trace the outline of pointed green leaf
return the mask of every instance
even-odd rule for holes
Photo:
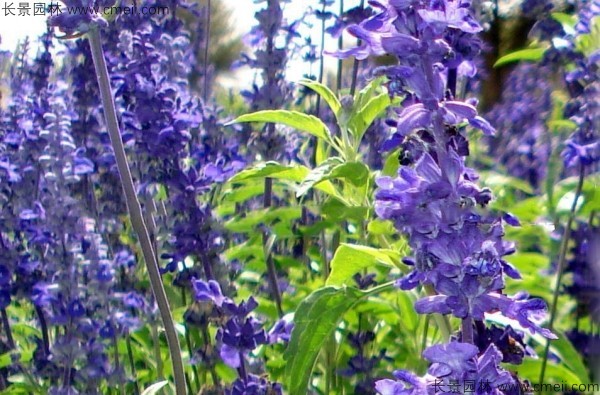
[[[362,163],[358,162],[343,162],[341,158],[337,157],[333,157],[327,159],[309,173],[302,182],[297,192],[297,197],[300,197],[307,193],[311,188],[327,180],[337,178],[343,178],[349,180],[354,186],[363,186],[368,180],[370,173],[368,167]]]
[[[339,286],[344,284],[351,279],[353,275],[364,269],[370,268],[376,265],[381,264],[386,266],[393,267],[400,261],[400,256],[398,252],[391,250],[374,248],[365,246],[342,243],[337,249],[331,262],[331,272],[325,284],[329,286]]]
[[[341,107],[341,103],[333,92],[326,86],[316,81],[308,79],[300,79],[299,83],[311,89],[321,96],[328,104],[332,111],[337,116]]]
[[[327,179],[333,169],[338,165],[343,163],[342,159],[338,157],[331,157],[323,162],[318,166],[310,171],[302,181],[299,188],[296,192],[296,196],[300,197],[307,193],[312,187]]]
[[[375,79],[362,89],[355,94],[354,103],[354,108],[359,111],[362,108],[375,96],[378,89],[382,84],[384,80],[384,77],[380,77]]]
[[[367,181],[369,177],[370,173],[368,167],[364,164],[360,162],[348,162],[335,166],[327,177],[328,178],[343,178],[347,179],[356,186],[360,186],[364,185]]]
[[[494,190],[495,188],[500,189],[504,188],[509,187],[522,191],[528,194],[534,194],[533,189],[529,183],[518,178],[506,175],[492,171],[481,171],[480,174],[483,182]]]
[[[251,168],[242,171],[238,173],[228,181],[232,183],[250,179],[270,177],[271,178],[296,182],[301,182],[309,175],[310,171],[308,168],[302,165],[294,165],[288,166],[279,164],[278,162],[271,161],[269,162],[261,163]],[[316,188],[330,195],[337,196],[337,192],[332,183],[326,181],[319,184]]]
[[[276,123],[285,125],[308,133],[319,138],[329,141],[330,139],[330,132],[326,125],[318,118],[314,116],[295,111],[279,110],[265,110],[243,115],[230,122],[229,124],[247,122],[253,122]]]
[[[521,61],[531,61],[536,62],[542,59],[544,54],[548,48],[544,47],[545,48],[530,48],[516,51],[501,57],[502,58],[498,59],[494,65],[494,67],[499,67],[505,65],[509,63]]]
[[[387,93],[383,93],[370,99],[365,105],[352,115],[349,121],[348,126],[357,139],[361,139],[367,129],[373,122],[391,103]]]
[[[565,382],[569,384],[578,384],[578,377],[564,365],[560,364],[549,363],[546,367],[546,376],[548,379],[545,383],[556,382]],[[538,382],[543,359],[540,358],[535,360],[529,358],[525,358],[519,366],[518,364],[517,372],[520,378],[528,380],[538,386],[539,386]],[[554,377],[554,381],[550,379]]]
[[[151,385],[142,391],[141,395],[153,395],[157,394],[160,390],[168,384],[168,380],[165,380],[158,382]]]
[[[289,395],[306,395],[310,377],[317,358],[325,342],[329,339],[345,313],[357,303],[364,294],[353,288],[324,287],[315,291],[302,301],[295,313],[294,326],[289,343],[284,355],[287,362],[286,367],[286,379]]]
[[[564,333],[554,330],[554,333],[558,335],[559,339],[551,341],[551,350],[560,357],[561,363],[567,366],[578,377],[579,383],[589,383],[590,381],[586,367],[582,360],[581,355],[574,347],[572,343],[567,338]]]
[[[268,161],[270,162],[260,163],[250,168],[244,170],[238,173],[231,178],[229,182],[233,182],[255,178],[261,178],[268,177],[281,179],[298,182],[302,181],[310,171],[307,167],[300,165],[287,166],[274,161]]]

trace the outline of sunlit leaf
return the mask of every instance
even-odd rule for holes
[[[330,132],[325,124],[318,118],[314,116],[295,111],[281,110],[265,110],[243,115],[230,122],[229,124],[237,123],[252,122],[273,123],[282,124],[310,134],[327,141],[330,140]]]

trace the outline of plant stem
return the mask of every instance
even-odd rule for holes
[[[190,327],[184,321],[185,333],[185,340],[186,344],[190,357],[193,355],[193,349],[189,329],[190,331]],[[192,364],[192,370],[194,378],[196,382],[196,393],[200,391],[200,380],[197,368],[195,364]],[[183,287],[181,291],[182,303],[183,306],[187,306],[186,290]],[[190,391],[191,392],[191,387]]]
[[[356,88],[358,72],[359,68],[360,62],[358,59],[354,58],[353,65],[352,77],[350,89],[350,96],[354,96]],[[364,7],[364,0],[361,0],[360,4],[360,8],[363,9]],[[360,46],[362,40],[358,39],[357,40],[357,45]]]
[[[135,393],[137,395],[141,394],[140,393],[140,391],[138,383],[136,371],[133,354],[130,334],[129,336],[129,332],[126,336],[126,341],[127,351],[130,367],[131,373],[134,380],[133,381]]]
[[[13,339],[12,332],[10,326],[10,322],[5,308],[1,308],[1,312],[3,327],[4,327],[7,339],[7,345],[10,349],[14,349],[15,348],[15,344]]]
[[[335,388],[336,383],[335,364],[336,346],[335,331],[328,340],[326,346],[326,389],[325,393],[329,394],[331,390]],[[340,240],[340,231],[336,230],[332,238],[331,247],[331,251],[335,252],[339,246]],[[325,281],[329,276],[331,269],[330,263],[326,257],[326,253],[324,253],[324,267]],[[326,244],[322,244],[323,251],[326,251]]]
[[[203,65],[204,70],[203,87],[203,101],[205,105],[208,98],[208,61],[209,53],[210,35],[211,13],[211,0],[207,0],[206,22],[205,35],[205,41]]]
[[[340,57],[340,59],[338,59],[337,68],[336,91],[338,94],[342,87],[342,79],[343,65],[343,61]],[[339,11],[339,17],[341,18],[343,17],[344,7],[344,0],[340,0]],[[343,47],[343,36],[341,33],[338,39],[338,50],[341,50]]]
[[[95,27],[89,31],[88,35],[93,61],[96,71],[105,118],[116,160],[121,182],[124,192],[132,226],[138,237],[149,277],[153,293],[156,300],[164,327],[173,367],[173,373],[177,395],[186,395],[186,386],[184,369],[178,337],[171,314],[169,303],[166,295],[160,274],[157,260],[143,216],[142,210],[138,199],[121,137],[115,106],[111,90],[108,72],[103,52],[100,31]]]
[[[327,2],[323,0],[322,7],[322,12],[323,18],[321,21],[321,41],[320,50],[318,82],[322,85],[324,74],[324,60],[323,56],[325,39],[325,17],[324,17],[326,10],[327,6]],[[316,104],[316,116],[320,118],[320,113],[321,95],[317,95]],[[316,142],[316,138],[312,138]]]
[[[448,69],[447,86],[451,93],[454,98],[456,96],[457,80],[457,70],[456,68]]]
[[[220,381],[215,369],[214,364],[210,364],[209,369],[213,383],[216,388],[220,388]],[[202,327],[202,334],[204,342],[204,347],[209,348],[211,343],[210,342],[210,338],[207,327],[206,325]]]
[[[160,346],[160,340],[158,332],[156,326],[153,325],[151,328],[151,333],[153,341],[154,351],[157,367],[157,376],[159,380],[164,380],[164,370]]]
[[[40,324],[40,329],[42,334],[42,338],[44,347],[45,355],[48,356],[50,352],[49,350],[50,346],[49,335],[47,323],[44,314],[43,310],[39,306],[35,306],[35,310]]]
[[[430,315],[426,315],[424,325],[422,342],[421,343],[421,354],[426,349],[427,343],[427,338],[429,327],[430,319]]]
[[[558,302],[558,298],[560,291],[561,282],[565,266],[569,240],[571,235],[571,228],[575,217],[575,213],[577,209],[577,203],[582,192],[585,176],[585,169],[583,164],[580,164],[578,184],[577,185],[575,194],[569,214],[566,227],[564,231],[559,252],[559,256],[556,281],[553,293],[549,325],[548,328],[552,332],[556,316]],[[546,367],[549,354],[550,343],[550,339],[547,339],[546,342],[542,364],[539,383],[542,384],[545,376]]]
[[[277,274],[272,255],[272,247],[267,245],[269,237],[266,231],[263,234],[263,245],[265,248],[265,257],[271,293],[275,301],[279,317],[279,318],[283,317],[282,299],[277,278]],[[269,208],[272,204],[272,178],[267,177],[264,181],[264,199],[263,204],[264,208]]]
[[[473,325],[473,320],[471,316],[469,316],[463,319],[462,320],[462,342],[464,343],[468,343],[473,344],[474,342]]]

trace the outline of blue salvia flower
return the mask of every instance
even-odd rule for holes
[[[572,231],[571,237],[574,243],[571,252],[571,259],[567,261],[567,265],[565,271],[572,274],[572,283],[565,288],[566,292],[575,298],[578,304],[577,311],[577,315],[578,319],[589,314],[594,321],[600,322],[600,288],[599,284],[600,276],[600,267],[598,267],[597,256],[593,255],[598,248],[598,244],[600,240],[600,231],[598,227],[589,225],[583,222],[579,222],[576,229]]]
[[[221,359],[229,366],[238,370],[238,379],[225,392],[232,395],[253,394],[282,394],[281,386],[276,383],[271,383],[252,374],[248,370],[246,361],[250,352],[260,345],[273,344],[279,341],[289,339],[292,327],[290,323],[281,321],[268,333],[262,328],[262,324],[250,314],[259,305],[252,296],[247,300],[237,304],[231,299],[223,295],[220,285],[215,281],[193,280],[195,300],[203,304],[200,320],[207,321],[219,322],[220,326],[216,335]]]
[[[376,385],[377,391],[382,395],[421,395],[431,393],[449,394],[453,393],[470,392],[481,395],[486,394],[500,395],[506,393],[515,385],[514,380],[510,373],[500,368],[499,365],[502,359],[502,354],[494,345],[490,345],[482,354],[476,346],[468,343],[452,342],[447,344],[431,346],[423,352],[423,357],[432,363],[425,377],[419,377],[408,371],[398,370],[394,372],[395,380],[386,379],[378,381]]]
[[[565,168],[581,168],[591,173],[598,170],[597,164],[600,160],[600,144],[598,140],[598,132],[600,125],[600,107],[597,98],[600,93],[600,72],[599,67],[600,51],[592,45],[582,45],[586,37],[590,37],[592,27],[600,14],[600,3],[596,0],[592,0],[588,2],[582,2],[578,11],[579,21],[575,27],[574,32],[566,32],[563,28],[558,28],[546,37],[541,37],[551,40],[551,47],[546,51],[544,59],[545,63],[556,63],[560,65],[567,65],[564,80],[572,100],[565,107],[565,117],[570,119],[576,124],[576,130],[565,143],[566,146],[562,152]]]
[[[600,288],[599,284],[600,276],[600,264],[598,260],[600,248],[600,230],[597,226],[589,225],[583,222],[579,222],[576,229],[572,232],[571,237],[574,242],[571,252],[571,257],[567,262],[565,272],[570,274],[572,278],[571,284],[565,287],[565,291],[574,298],[577,303],[575,311],[575,327],[566,334],[580,352],[590,363],[600,356],[600,337],[596,334],[588,331],[580,325],[580,321],[587,316],[594,325],[600,324]]]
[[[375,341],[375,332],[363,329],[356,332],[348,332],[347,339],[349,343],[356,352],[356,354],[349,358],[347,367],[339,371],[341,375],[349,377],[355,376],[357,379],[354,388],[355,393],[366,394],[375,394],[375,380],[373,377],[373,370],[383,361],[391,361],[392,359],[386,356],[386,349],[382,349],[377,353],[369,356],[368,345]],[[377,284],[375,280],[375,273],[363,275],[357,273],[353,278],[356,284],[359,289],[367,289]]]
[[[21,230],[26,236],[30,256],[27,260],[30,264],[38,260],[43,263],[39,280],[30,290],[32,303],[44,313],[50,326],[59,326],[65,328],[50,346],[44,345],[50,355],[40,353],[37,365],[54,366],[63,376],[53,378],[54,392],[81,389],[90,394],[96,393],[102,380],[121,377],[122,373],[111,364],[106,349],[108,344],[114,344],[116,333],[108,334],[106,328],[117,328],[118,324],[114,315],[119,307],[119,299],[114,296],[114,270],[107,254],[107,248],[95,227],[95,221],[86,217],[85,210],[71,194],[71,188],[76,186],[81,180],[82,175],[92,172],[93,168],[81,165],[83,157],[78,151],[70,133],[70,117],[66,114],[65,88],[58,86],[53,88],[48,99],[49,111],[44,114],[44,129],[39,132],[47,144],[39,158],[40,165],[38,200],[33,208],[20,211]]]
[[[396,177],[380,177],[377,182],[375,209],[380,218],[392,220],[397,229],[407,234],[415,258],[404,260],[414,266],[411,273],[397,282],[401,289],[411,289],[421,284],[431,286],[437,294],[419,299],[414,306],[418,313],[451,314],[463,320],[461,340],[428,348],[423,356],[432,363],[427,378],[417,378],[402,372],[398,373],[400,381],[379,381],[378,388],[381,394],[425,393],[435,381],[441,379],[444,385],[450,385],[449,380],[488,380],[497,386],[514,382],[513,378],[498,365],[504,356],[493,343],[481,350],[473,344],[473,323],[484,319],[486,313],[497,311],[514,320],[522,327],[550,338],[555,337],[551,332],[539,326],[538,319],[545,311],[546,305],[541,299],[529,299],[523,292],[512,297],[503,294],[505,275],[519,279],[519,273],[502,258],[516,250],[512,244],[503,240],[505,221],[514,226],[519,224],[514,218],[496,219],[476,207],[486,207],[492,198],[491,192],[477,186],[478,173],[464,165],[468,153],[468,143],[462,132],[462,125],[469,124],[491,136],[495,129],[477,113],[475,100],[460,101],[455,96],[463,68],[473,69],[473,61],[481,45],[475,34],[483,30],[471,14],[469,1],[438,1],[431,3],[417,1],[395,2],[376,2],[380,12],[347,30],[363,41],[360,46],[339,51],[338,57],[354,56],[358,59],[390,53],[398,57],[399,64],[380,70],[392,80],[388,86],[392,93],[406,96],[394,125],[395,129],[387,148],[394,148],[402,144],[411,136],[416,135],[419,143],[411,155],[410,166],[401,166]]]
[[[252,111],[283,108],[292,96],[293,88],[285,78],[286,65],[294,48],[294,39],[299,36],[297,29],[300,21],[288,23],[283,14],[283,4],[288,1],[282,0],[267,0],[264,8],[255,13],[255,17],[258,23],[252,29],[245,40],[249,46],[256,49],[253,55],[243,54],[241,59],[236,63],[237,67],[245,65],[260,72],[262,84],[254,83],[251,89],[242,91],[241,95],[247,100]],[[289,144],[289,136],[285,136],[272,125],[267,125],[261,132],[255,135],[249,129],[244,129],[245,134],[243,140],[248,141],[255,151],[250,154],[257,155],[263,160],[278,160],[294,156],[288,154],[294,152],[299,147]]]
[[[553,139],[546,125],[552,110],[551,94],[553,87],[547,76],[553,73],[552,67],[532,64],[519,64],[510,74],[503,89],[501,102],[497,104],[485,115],[495,127],[497,131],[495,138],[489,138],[489,154],[505,167],[508,174],[526,180],[533,188],[539,188],[546,176],[549,159],[556,143]]]

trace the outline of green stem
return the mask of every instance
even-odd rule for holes
[[[341,59],[338,59],[337,68],[336,91],[338,94],[342,87],[342,81],[343,63],[343,59],[339,58]],[[339,17],[341,18],[343,17],[344,7],[344,0],[340,0],[339,9]],[[340,51],[343,47],[343,36],[341,33],[338,39],[338,48]]]
[[[462,342],[464,343],[468,343],[473,344],[474,342],[473,329],[473,317],[469,316],[463,319],[462,320]]]
[[[156,326],[153,325],[151,328],[155,358],[157,366],[157,377],[160,381],[164,379],[164,371],[161,353],[160,344],[160,340],[158,332]]]
[[[427,344],[427,338],[429,327],[430,317],[428,314],[425,318],[425,320],[423,332],[423,336],[421,344],[421,354],[424,350],[425,351]]]
[[[207,0],[206,13],[206,22],[205,41],[203,65],[204,70],[203,87],[203,104],[206,105],[208,98],[208,94],[209,78],[208,80],[209,74],[208,68],[209,58],[210,31],[211,19],[211,0]]]
[[[323,82],[324,72],[324,58],[323,58],[325,39],[325,17],[321,21],[321,44],[320,49],[319,68],[318,81],[320,84]],[[316,104],[316,116],[320,118],[320,113],[321,95],[317,95]],[[324,15],[326,11],[327,3],[326,1],[322,1],[322,14]]]
[[[190,359],[193,354],[193,350],[190,333],[190,327],[184,322],[185,332],[185,340]],[[200,392],[200,381],[198,371],[196,365],[192,363],[192,369],[193,375],[196,383],[197,389],[196,387],[196,392]],[[183,287],[181,290],[182,305],[187,306],[186,290]],[[192,393],[191,386],[190,382],[190,393]]]
[[[560,291],[561,282],[566,261],[566,256],[568,248],[568,244],[571,234],[571,228],[574,220],[579,198],[582,192],[585,176],[585,167],[581,163],[579,171],[579,179],[575,194],[570,211],[566,227],[562,238],[560,247],[556,281],[553,293],[549,325],[548,328],[552,332],[556,316],[558,302],[558,298]],[[545,373],[549,354],[550,343],[550,339],[547,338],[545,347],[540,376],[540,384],[544,382]]]
[[[7,340],[7,345],[9,349],[14,349],[15,345],[12,334],[12,330],[11,330],[9,318],[5,308],[2,308],[1,311],[2,322],[5,332]]]
[[[263,245],[265,248],[265,257],[268,277],[270,286],[270,290],[275,302],[279,318],[283,317],[284,313],[283,313],[281,292],[279,286],[277,273],[272,253],[273,245],[269,245],[269,236],[266,230],[263,234]],[[264,199],[263,204],[264,208],[270,208],[272,204],[273,184],[273,179],[268,177],[264,181]],[[273,124],[269,124],[271,127]]]
[[[354,96],[356,88],[358,73],[360,62],[358,59],[354,58],[352,76],[351,84],[350,89],[350,96]],[[363,9],[364,7],[364,0],[361,0],[360,4],[360,8]],[[357,39],[357,45],[360,46],[360,45],[362,41],[363,40]]]
[[[131,342],[131,338],[129,334],[127,332],[126,339],[127,353],[129,361],[130,367],[131,372],[133,380],[135,395],[139,395],[140,391],[138,382],[133,353]]]
[[[97,28],[92,28],[88,35],[93,61],[95,66],[106,123],[116,160],[121,182],[124,192],[132,226],[138,237],[149,277],[153,293],[156,300],[164,327],[173,367],[173,373],[177,395],[185,395],[187,391],[183,364],[178,337],[171,314],[171,311],[160,274],[155,252],[144,220],[142,210],[138,199],[121,137],[114,101],[112,95],[108,71],[104,57],[100,33]]]

